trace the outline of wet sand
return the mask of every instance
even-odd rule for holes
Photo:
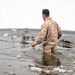
[[[5,33],[2,34],[0,31],[1,34],[0,39],[0,75],[75,75],[75,62],[74,64],[75,58],[75,36],[74,32],[72,35],[72,33],[70,34],[66,32],[66,34],[64,31],[63,35],[59,41],[58,39],[58,42],[53,54],[52,55],[48,55],[44,53],[43,52],[42,46],[40,45],[37,46],[33,48],[32,49],[31,44],[38,34],[38,31],[34,30],[36,31],[31,31],[27,30],[29,31],[26,30],[26,33],[24,30],[24,32],[19,31],[17,35],[15,32],[12,36],[12,34],[10,31],[11,35],[5,36],[1,36]],[[53,71],[54,68],[58,68],[62,70],[66,70],[66,72],[62,72],[62,71],[57,72]],[[17,36],[18,37],[13,37],[13,36]],[[24,33],[25,32],[25,35]],[[24,36],[26,37],[23,37]],[[23,39],[25,40],[22,40]]]

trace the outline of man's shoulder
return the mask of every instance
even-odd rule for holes
[[[54,20],[51,21],[56,24],[58,23]]]
[[[48,27],[48,22],[45,21],[41,26],[43,28]]]
[[[57,25],[57,22],[54,20],[48,20],[44,21],[45,22],[41,25],[43,26],[47,26],[51,24],[52,25],[53,24]]]
[[[51,22],[48,20],[43,23],[46,25],[47,25]]]

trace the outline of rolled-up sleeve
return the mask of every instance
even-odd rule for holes
[[[47,26],[45,22],[41,27],[41,29],[39,33],[39,35],[35,41],[34,40],[35,45],[37,45],[41,43],[42,43],[42,40],[43,42],[46,36],[47,30]]]

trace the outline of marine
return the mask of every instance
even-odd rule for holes
[[[50,17],[50,13],[48,9],[43,9],[42,11],[42,15],[44,22],[41,26],[41,28],[39,34],[39,35],[36,40],[32,43],[32,47],[37,46],[35,45],[42,44],[43,45],[43,49],[44,53],[48,53],[49,54],[50,52],[50,55],[53,51],[57,43],[58,39],[62,36],[62,32],[60,27],[59,26],[56,21],[55,21]]]

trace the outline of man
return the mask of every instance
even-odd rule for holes
[[[39,35],[36,40],[32,43],[32,47],[33,47],[41,43],[42,43],[44,51],[44,53],[50,53],[50,55],[53,49],[56,45],[57,44],[57,40],[61,37],[62,33],[61,30],[56,22],[54,20],[53,21],[51,17],[49,17],[49,10],[47,9],[43,9],[42,14],[42,15],[44,22],[41,27],[41,31],[40,29]]]

